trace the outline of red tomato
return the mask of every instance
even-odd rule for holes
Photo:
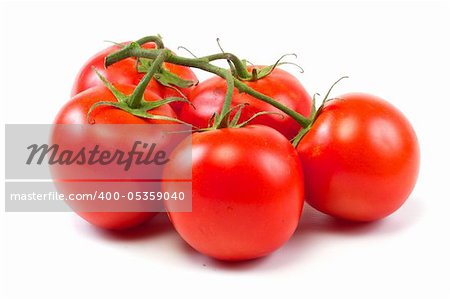
[[[192,150],[190,142],[183,143],[176,148],[171,157],[173,163],[166,165],[165,173],[175,174],[179,177],[188,177],[191,171],[190,166],[186,162],[186,156],[192,154],[192,212],[169,212],[172,223],[183,239],[195,249],[204,254],[222,260],[242,260],[251,259],[267,255],[286,243],[296,229],[303,205],[303,175],[297,153],[288,140],[272,128],[257,125],[236,129],[222,129],[192,134]],[[163,182],[163,191],[178,190],[176,183]]]
[[[320,211],[344,219],[358,221],[371,221],[385,217],[397,210],[404,202],[413,190],[418,175],[419,165],[419,146],[414,130],[403,114],[389,103],[377,97],[365,94],[348,94],[327,102],[310,130],[297,146],[305,175],[305,197],[307,202]]]
[[[257,81],[244,81],[248,86],[278,101],[289,108],[294,110],[307,117],[311,114],[311,98],[299,81],[293,76],[282,69],[276,68],[271,74]],[[185,105],[179,114],[180,119],[201,128],[207,127],[210,119],[214,112],[220,112],[226,92],[226,81],[220,77],[217,76],[202,82],[192,89],[189,98],[193,106]],[[297,122],[276,108],[245,93],[240,93],[235,89],[232,101],[232,107],[241,104],[245,103],[250,104],[242,110],[241,121],[247,120],[256,113],[262,111],[279,112],[282,116],[274,114],[263,115],[255,119],[250,123],[265,125],[273,128],[282,133],[286,138],[291,139],[297,134],[301,127]]]
[[[95,103],[101,101],[106,101],[117,102],[112,93],[104,86],[96,86],[78,94],[61,109],[55,120],[55,124],[87,124],[87,114],[91,106]],[[152,212],[83,212],[75,210],[79,215],[92,224],[99,227],[110,229],[126,229],[140,224],[157,214]],[[114,107],[103,106],[99,106],[92,111],[91,118],[94,124],[117,124],[162,124],[171,122],[164,121],[145,119],[137,117]],[[112,147],[119,147],[124,137],[115,135],[114,132],[102,132],[104,136],[98,138],[98,140],[86,141],[94,144],[101,143],[110,145]],[[151,114],[175,117],[175,114],[169,105],[164,105],[151,111]],[[73,184],[66,184],[64,180],[60,181],[55,181],[58,190],[62,190],[66,193],[75,193],[78,191],[73,189]],[[78,136],[63,136],[53,134],[52,144],[70,143],[71,138],[81,138]],[[128,95],[134,90],[134,86],[124,85],[114,85],[118,90]],[[151,91],[147,90],[144,95],[145,100],[152,101],[161,99],[156,94]],[[136,184],[132,187],[146,191],[146,182],[131,182],[128,184]],[[53,172],[54,177],[59,178],[64,177],[68,173]],[[123,191],[130,187],[131,185],[127,185]]]
[[[136,86],[145,74],[137,71],[137,59],[132,57],[124,59],[112,65],[105,69],[104,64],[105,58],[110,54],[120,49],[120,46],[114,45],[96,54],[87,61],[78,74],[75,80],[72,90],[72,96],[73,96],[93,86],[104,85],[98,77],[96,73],[91,69],[94,67],[111,83],[118,83]],[[181,78],[187,80],[198,81],[195,75],[190,68],[168,63],[163,63],[167,69]],[[163,86],[153,79],[150,83],[147,89],[152,90],[162,98],[173,97],[180,97],[180,93],[171,88]],[[169,103],[173,109],[177,111],[181,110],[184,103],[180,102]],[[151,49],[155,48],[155,43],[147,43],[141,47]],[[187,97],[191,88],[178,88]]]

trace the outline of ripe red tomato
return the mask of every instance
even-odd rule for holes
[[[92,66],[111,83],[118,83],[136,86],[145,74],[137,71],[137,59],[132,57],[124,59],[110,66],[106,69],[104,66],[104,59],[110,54],[120,49],[120,46],[115,45],[99,52],[89,59],[79,72],[75,80],[72,90],[72,96],[74,96],[82,91],[94,86],[103,85],[97,74],[92,70]],[[180,93],[171,88],[161,85],[154,78],[146,88],[153,91],[162,98],[173,97],[180,97]],[[198,81],[195,75],[190,68],[168,63],[164,63],[164,67],[181,78],[187,80]],[[179,111],[186,104],[182,102],[174,102],[169,104],[175,111]],[[191,88],[177,88],[186,96],[188,96]],[[142,46],[143,48],[150,49],[156,48],[154,43],[147,43]]]
[[[104,86],[98,85],[78,94],[61,109],[54,122],[56,124],[87,124],[87,114],[91,106],[95,103],[101,101],[105,101],[118,102],[112,93]],[[99,227],[109,229],[126,229],[140,224],[157,214],[152,212],[85,212],[75,210],[80,216],[92,224]],[[95,125],[98,124],[160,124],[171,123],[167,121],[144,119],[133,115],[116,108],[107,106],[99,106],[91,112],[91,119]],[[102,132],[93,140],[89,140],[93,138],[78,136],[61,136],[61,134],[53,134],[52,144],[66,144],[73,139],[80,139],[88,143],[109,145],[114,148],[120,148],[124,137],[113,132]],[[69,170],[71,175],[73,170],[53,168],[53,172],[57,189],[67,194],[78,192],[76,184],[68,184],[66,181],[57,179],[67,176]],[[175,117],[174,111],[168,105],[164,105],[151,111],[151,114]],[[145,182],[130,182],[126,184],[134,184],[132,189],[131,185],[123,186],[123,192],[131,190],[140,189],[147,191]],[[116,88],[123,93],[128,95],[133,92],[135,86],[125,85],[120,85],[114,84]],[[150,101],[161,99],[152,91],[146,90],[144,96],[145,100]],[[142,140],[143,136],[136,136],[137,140]],[[86,172],[93,171],[92,168],[85,169]],[[102,172],[101,168],[93,170]],[[102,173],[98,173],[98,177],[102,177]],[[86,173],[87,177],[93,173]],[[92,191],[95,191],[95,184]],[[97,184],[100,186],[101,182]]]
[[[192,150],[190,142],[183,143],[176,148],[171,157],[172,163],[166,166],[165,173],[175,174],[179,177],[189,177],[191,169],[186,162],[186,155],[192,155],[192,212],[170,212],[170,206],[167,206],[172,223],[183,239],[195,249],[204,254],[222,260],[242,260],[251,259],[267,255],[286,243],[296,229],[303,205],[303,175],[297,153],[288,140],[275,130],[265,126],[254,125],[242,128],[229,128],[192,134]],[[176,183],[163,182],[163,191],[178,191]]]
[[[414,130],[403,114],[389,103],[374,96],[356,93],[344,95],[326,103],[312,127],[297,146],[305,175],[305,197],[307,202],[317,209],[330,215],[349,220],[360,221],[371,221],[385,217],[397,210],[409,196],[413,189],[418,175],[419,165],[419,146]]]
[[[289,108],[294,110],[307,117],[310,115],[312,102],[310,96],[301,84],[294,76],[279,68],[275,68],[270,75],[256,81],[245,81],[245,84],[259,92],[273,98]],[[202,82],[192,89],[189,98],[193,106],[185,105],[179,114],[180,119],[201,128],[207,127],[210,119],[214,112],[220,112],[226,93],[226,81],[220,77],[217,76]],[[240,93],[235,88],[232,100],[232,107],[240,104],[247,103],[249,105],[243,109],[241,116],[242,121],[246,120],[258,112],[264,111],[277,112],[283,115],[271,114],[263,115],[255,119],[250,123],[265,125],[273,128],[282,133],[286,138],[291,139],[297,134],[301,127],[297,122],[276,108],[245,93]]]

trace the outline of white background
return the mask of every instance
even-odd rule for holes
[[[183,44],[198,55],[219,52],[214,39],[220,37],[224,48],[259,64],[271,63],[284,53],[296,52],[306,73],[300,74],[295,67],[285,67],[297,76],[310,92],[323,92],[341,75],[350,75],[334,91],[334,96],[351,91],[364,91],[383,97],[401,109],[414,125],[420,140],[422,153],[421,173],[416,188],[407,203],[391,217],[376,223],[354,226],[340,224],[306,207],[298,231],[284,247],[268,257],[250,262],[229,264],[212,260],[193,251],[181,240],[163,215],[137,230],[124,234],[109,233],[95,229],[72,213],[1,213],[1,298],[130,298],[193,297],[200,298],[263,297],[341,298],[448,297],[449,257],[450,200],[449,183],[449,102],[450,5],[445,2],[427,1],[419,2],[367,1],[286,3],[239,3],[234,2],[174,3],[131,2],[127,3],[90,2],[76,3],[23,3],[16,1],[0,6],[0,90],[2,123],[50,123],[61,105],[68,100],[73,80],[81,65],[94,53],[108,45],[104,40],[125,41],[160,32],[170,49]],[[4,141],[4,129],[2,125],[0,140]]]

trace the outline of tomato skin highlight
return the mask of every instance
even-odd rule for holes
[[[338,97],[326,103],[311,129],[303,138],[297,147],[305,175],[305,200],[313,207],[327,214],[343,219],[355,221],[371,221],[383,218],[400,208],[412,191],[418,177],[420,154],[417,137],[410,123],[402,113],[389,103],[375,96],[359,93],[355,93]]]
[[[95,103],[101,101],[105,101],[118,102],[113,94],[104,86],[95,86],[80,93],[75,96],[61,108],[54,122],[56,124],[88,124],[87,119],[87,114],[91,106]],[[116,230],[122,230],[131,228],[141,224],[156,215],[158,212],[85,212],[74,210],[77,214],[90,223],[100,228]],[[168,124],[173,122],[145,119],[138,117],[116,108],[107,106],[99,106],[92,111],[91,118],[94,124]],[[113,144],[120,148],[122,136],[108,136],[103,139],[88,141],[93,144]],[[174,112],[168,105],[164,105],[150,111],[152,114],[176,117]],[[63,181],[55,180],[56,188],[67,193],[76,193],[79,191],[71,184],[67,184]],[[123,93],[128,95],[132,93],[135,87],[130,85],[114,84],[117,89]],[[160,100],[159,96],[147,89],[144,94],[144,99],[149,101]],[[55,138],[53,134],[52,144],[64,144],[71,136],[60,136]],[[133,188],[141,188],[147,191],[145,187],[146,182],[131,182],[128,184],[135,184]],[[53,172],[54,178],[65,177],[66,173],[62,173]],[[127,186],[121,187],[123,193],[127,192]],[[140,140],[139,135],[136,140]],[[130,150],[127,146],[125,150]],[[92,191],[93,194],[97,189]],[[102,171],[101,168],[97,171]]]
[[[230,261],[245,260],[261,257],[272,252],[287,242],[297,227],[303,205],[303,175],[297,153],[288,140],[272,128],[256,125],[235,129],[222,129],[192,134],[192,212],[167,212],[175,228],[184,240],[199,252],[217,259]],[[182,144],[172,153],[172,162],[164,172],[175,173],[182,178],[191,171],[182,158],[191,151],[190,144]],[[163,182],[163,190],[169,192],[177,187],[170,182]]]
[[[308,117],[311,112],[311,98],[299,81],[292,75],[281,69],[275,68],[270,75],[256,81],[242,81],[248,86],[276,100],[282,104],[298,112],[304,116]],[[220,77],[215,76],[200,83],[192,89],[190,94],[189,99],[193,106],[185,105],[179,114],[180,119],[200,128],[205,128],[214,112],[220,112],[223,104],[226,92],[226,81]],[[271,105],[253,97],[245,93],[240,93],[236,88],[233,94],[232,103],[232,107],[245,103],[250,104],[244,108],[241,115],[241,121],[247,120],[256,113],[264,111],[275,112],[280,114],[269,114],[260,116],[253,120],[250,124],[259,124],[271,127],[282,133],[286,138],[291,139],[297,134],[301,127],[296,121]]]
[[[71,95],[74,96],[83,91],[95,86],[104,85],[92,68],[93,67],[111,83],[118,83],[128,85],[137,86],[139,82],[145,74],[137,71],[137,59],[132,57],[124,59],[106,68],[105,69],[104,62],[105,58],[110,54],[122,48],[118,45],[114,45],[103,50],[97,53],[86,62],[77,75],[73,86]],[[160,98],[175,97],[181,97],[180,93],[173,89],[159,84],[156,80],[152,79],[147,88],[157,94]],[[197,77],[190,68],[168,63],[164,63],[164,67],[173,73],[186,80],[198,81]],[[169,103],[176,112],[180,111],[183,106],[188,104],[180,102]],[[178,88],[186,97],[189,95],[191,88]],[[155,49],[155,43],[148,43],[141,46],[146,49]]]

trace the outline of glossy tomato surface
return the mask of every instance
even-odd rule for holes
[[[100,101],[116,102],[117,101],[111,92],[104,86],[96,86],[78,94],[62,107],[55,120],[54,124],[88,124],[87,113],[93,104]],[[145,136],[134,136],[132,131],[126,137],[113,130],[101,131],[91,136],[77,136],[76,131],[72,136],[58,133],[57,126],[52,137],[52,144],[67,145],[77,148],[78,144],[70,145],[70,142],[75,142],[90,149],[97,144],[126,151],[130,148],[123,142],[126,139],[135,137],[139,141]],[[84,212],[75,210],[80,216],[95,226],[108,229],[127,229],[138,225],[157,214],[152,212]],[[171,122],[156,120],[144,119],[130,114],[117,108],[105,106],[99,106],[92,111],[90,121],[93,126],[100,124],[166,124]],[[69,183],[59,179],[75,175],[86,174],[87,178],[96,177],[100,178],[110,177],[112,173],[102,173],[102,167],[97,168],[87,167],[83,169],[75,168],[53,168],[52,173],[58,190],[67,194],[79,192],[78,186],[86,187],[86,184],[79,184]],[[149,191],[145,182],[130,181],[125,184],[121,184],[116,191],[120,191],[124,194],[131,190],[138,190]],[[167,104],[152,110],[151,114],[175,117],[174,111]],[[126,94],[131,94],[135,86],[115,84],[118,90]],[[144,95],[145,100],[150,101],[160,100],[160,97],[151,91],[147,90]],[[94,185],[88,187],[91,194],[102,189],[102,182],[98,182],[98,186]],[[122,167],[118,167],[116,171],[123,171]]]
[[[327,102],[310,130],[297,146],[305,175],[305,200],[317,209],[332,216],[355,221],[372,221],[388,216],[399,208],[412,192],[417,179],[419,168],[419,147],[416,135],[410,123],[400,111],[386,101],[372,95],[356,93],[342,96]]]
[[[107,80],[113,83],[118,83],[136,86],[145,74],[137,71],[137,59],[132,57],[120,61],[106,68],[104,66],[104,59],[110,54],[120,49],[122,46],[114,45],[96,54],[88,60],[79,72],[75,80],[72,90],[72,96],[73,96],[93,86],[104,85],[92,68],[95,67],[99,73],[103,75]],[[147,88],[155,93],[162,98],[173,97],[180,97],[180,93],[172,88],[161,85],[157,81],[153,79]],[[198,80],[190,68],[164,62],[164,66],[170,71],[183,79],[197,82]],[[175,102],[171,103],[172,109],[179,111],[184,104],[180,102]],[[150,49],[156,48],[153,42],[142,45],[143,48]],[[191,88],[178,88],[187,97]]]
[[[192,150],[190,144],[184,142],[173,152],[172,162],[164,173],[176,173],[178,177],[186,177],[191,170],[185,158],[192,154],[192,212],[169,212],[172,223],[182,238],[196,250],[208,256],[223,260],[242,260],[251,259],[267,255],[283,245],[291,237],[297,226],[303,205],[303,177],[297,153],[287,139],[274,129],[258,125],[235,129],[224,129],[192,134]],[[162,190],[169,191],[176,190],[174,183],[165,182]]]
[[[281,69],[277,68],[269,75],[256,81],[243,81],[250,87],[276,100],[282,104],[296,111],[305,116],[309,116],[311,111],[311,98],[296,77]],[[189,98],[193,106],[185,105],[179,114],[179,118],[200,128],[207,127],[210,119],[214,112],[220,112],[226,92],[226,81],[220,77],[216,76],[202,82],[192,89]],[[232,103],[232,107],[241,104],[249,104],[242,110],[241,121],[247,120],[256,113],[264,111],[280,113],[263,115],[256,118],[250,123],[265,125],[273,128],[282,133],[286,138],[291,139],[297,134],[301,127],[293,119],[274,107],[245,93],[239,93],[236,88],[233,94]]]

